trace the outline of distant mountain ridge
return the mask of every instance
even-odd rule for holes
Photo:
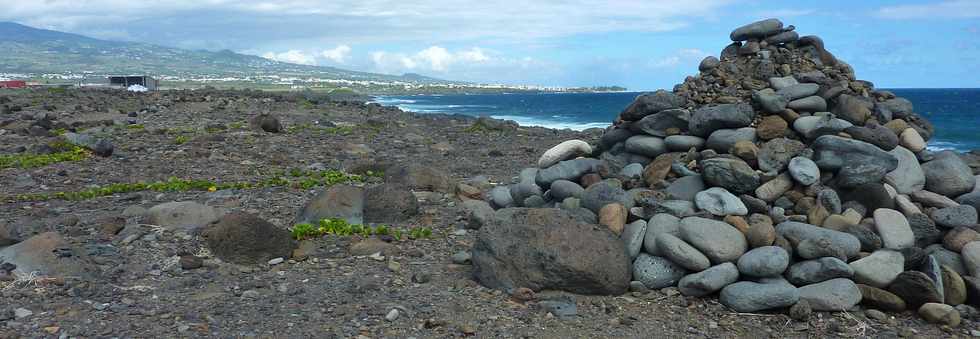
[[[275,61],[256,56],[237,53],[228,50],[216,51],[190,50],[133,42],[108,41],[70,33],[35,28],[11,22],[0,22],[0,72],[11,73],[76,73],[91,72],[95,74],[135,74],[168,75],[186,77],[237,77],[271,75],[326,78],[346,80],[362,80],[416,83],[458,83],[412,74],[399,76],[346,70],[332,67],[303,65]]]

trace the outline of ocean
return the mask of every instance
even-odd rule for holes
[[[522,125],[577,130],[608,127],[616,117],[640,92],[617,92],[613,93],[568,93],[520,94],[440,95],[389,96],[376,97],[374,102],[388,106],[396,106],[406,111],[428,113],[464,114],[474,116],[490,116],[494,118],[512,120]],[[980,149],[980,89],[890,89],[893,93],[906,98],[914,104],[915,110],[931,121],[936,126],[936,134],[929,143],[931,149],[953,149],[961,151]]]

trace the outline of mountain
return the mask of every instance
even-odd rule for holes
[[[81,35],[35,28],[11,22],[0,22],[0,73],[48,73],[135,74],[166,75],[184,78],[203,77],[231,77],[238,78],[262,76],[299,77],[313,77],[327,79],[397,82],[420,84],[443,83],[457,83],[413,74],[399,76],[353,71],[330,67],[303,65],[279,62],[256,56],[241,54],[226,50],[219,51],[189,50],[142,43],[100,40]]]

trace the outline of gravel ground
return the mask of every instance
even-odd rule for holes
[[[891,314],[885,320],[871,320],[863,313],[816,313],[803,323],[780,313],[740,314],[728,310],[713,298],[686,298],[673,289],[634,292],[621,296],[584,296],[544,291],[527,300],[484,288],[471,279],[470,265],[452,263],[451,255],[469,248],[476,234],[461,229],[464,221],[455,195],[420,192],[422,213],[400,225],[432,227],[433,238],[392,242],[386,258],[350,256],[348,248],[363,239],[330,237],[310,241],[310,258],[273,265],[240,266],[214,260],[199,236],[143,226],[147,234],[134,240],[104,230],[139,222],[123,217],[125,210],[173,201],[196,201],[227,210],[245,210],[284,228],[290,227],[297,212],[318,189],[275,187],[237,190],[170,192],[132,192],[77,201],[3,202],[0,206],[0,223],[34,233],[54,231],[85,250],[95,263],[97,278],[0,282],[0,337],[370,337],[534,337],[559,338],[632,337],[968,337],[978,324],[968,319],[956,330],[928,324],[910,312]],[[382,164],[418,164],[444,171],[453,182],[483,175],[493,182],[507,182],[551,146],[571,138],[595,141],[600,131],[580,132],[479,124],[472,117],[420,115],[354,102],[331,102],[301,97],[238,91],[162,92],[146,94],[72,90],[62,93],[43,91],[0,92],[0,105],[19,106],[22,110],[0,113],[0,155],[33,149],[60,137],[22,134],[41,113],[54,117],[51,135],[59,126],[92,132],[110,139],[116,147],[113,155],[28,169],[0,168],[0,195],[8,197],[32,193],[82,190],[121,182],[156,181],[174,177],[225,182],[259,181],[274,173],[313,166],[354,171]],[[269,134],[249,127],[248,120],[259,113],[276,114],[287,131]],[[177,258],[184,253],[208,258],[200,269],[182,269]],[[564,315],[574,305],[574,315]]]

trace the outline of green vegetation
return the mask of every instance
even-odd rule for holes
[[[65,200],[74,201],[83,200],[123,193],[143,191],[173,192],[194,191],[212,191],[228,189],[246,189],[268,187],[287,187],[307,189],[320,186],[328,187],[336,184],[361,182],[365,180],[363,176],[350,174],[335,170],[314,172],[303,172],[291,179],[280,175],[272,175],[264,179],[254,182],[234,182],[224,183],[215,181],[198,179],[180,179],[172,176],[169,180],[149,183],[144,182],[128,183],[116,183],[105,186],[77,191],[23,194],[14,196],[0,197],[0,201],[16,202],[21,201],[30,201]]]
[[[187,142],[189,139],[187,136],[183,135],[177,135],[174,139],[174,144],[179,145],[181,145]]]
[[[397,240],[401,240],[405,232],[402,228],[390,227],[386,225],[367,226],[358,224],[351,224],[342,219],[330,218],[332,219],[323,219],[316,225],[306,223],[296,224],[291,230],[293,237],[298,240],[317,238],[327,235],[347,236],[356,235],[368,236],[375,235],[389,235],[393,237]],[[407,235],[409,239],[416,239],[429,238],[433,235],[431,229],[427,227],[415,227],[407,230]]]
[[[126,126],[126,128],[129,130],[143,130],[145,129],[145,125],[141,124],[131,124]]]
[[[0,169],[7,168],[14,168],[29,169],[41,167],[60,162],[75,161],[81,161],[91,156],[91,152],[81,147],[65,144],[51,144],[52,148],[55,148],[56,152],[49,154],[22,154],[0,155]]]

